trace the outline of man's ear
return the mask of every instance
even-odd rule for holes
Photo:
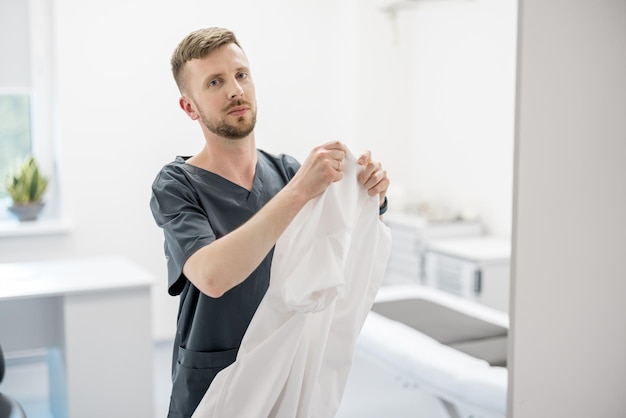
[[[193,120],[197,120],[199,117],[198,113],[196,112],[192,103],[188,100],[186,96],[181,96],[179,100],[179,105],[184,112]]]

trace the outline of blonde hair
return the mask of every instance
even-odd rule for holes
[[[182,40],[173,53],[171,60],[171,69],[178,88],[182,91],[184,86],[184,79],[183,74],[184,64],[188,61],[205,57],[218,48],[227,44],[233,43],[241,47],[234,33],[227,29],[216,27],[210,27],[208,28],[200,29],[190,33],[187,37]]]

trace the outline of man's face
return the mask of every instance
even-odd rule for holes
[[[250,74],[249,65],[246,57],[242,50],[235,44],[227,44],[219,48],[203,59],[193,59],[185,64],[185,91],[180,105],[194,120],[199,119],[206,129],[219,136],[228,139],[241,139],[249,135],[255,127],[257,114],[254,83]]]

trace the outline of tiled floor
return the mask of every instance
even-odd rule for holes
[[[335,418],[377,418],[384,417],[405,418],[414,417],[447,418],[445,410],[438,401],[414,387],[407,387],[395,377],[361,357],[356,356],[346,388],[342,404]],[[21,402],[29,418],[56,418],[49,412],[48,385],[48,368],[45,358],[15,361],[8,361],[5,380],[2,384],[2,391],[13,396]],[[168,402],[170,387],[171,341],[155,343],[154,360],[154,410],[155,418],[166,418]]]

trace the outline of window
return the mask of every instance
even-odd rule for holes
[[[5,210],[11,203],[5,191],[4,181],[9,170],[15,167],[16,163],[29,154],[35,155],[44,174],[50,178],[50,185],[45,195],[46,205],[43,218],[50,219],[60,218],[58,189],[55,172],[55,151],[53,130],[52,107],[53,100],[52,89],[53,48],[51,24],[51,5],[49,0],[1,0],[0,6],[0,94],[0,230],[14,219]]]
[[[26,91],[22,93],[0,92],[0,167],[2,167],[3,179],[8,168],[14,165],[16,160],[21,160],[32,151],[32,145],[31,141],[30,92]]]
[[[28,2],[17,0],[3,0],[0,4],[0,55],[2,62],[0,69],[0,173],[4,179],[6,172],[18,159],[22,159],[32,150],[31,135],[31,77],[30,36],[28,10]]]

